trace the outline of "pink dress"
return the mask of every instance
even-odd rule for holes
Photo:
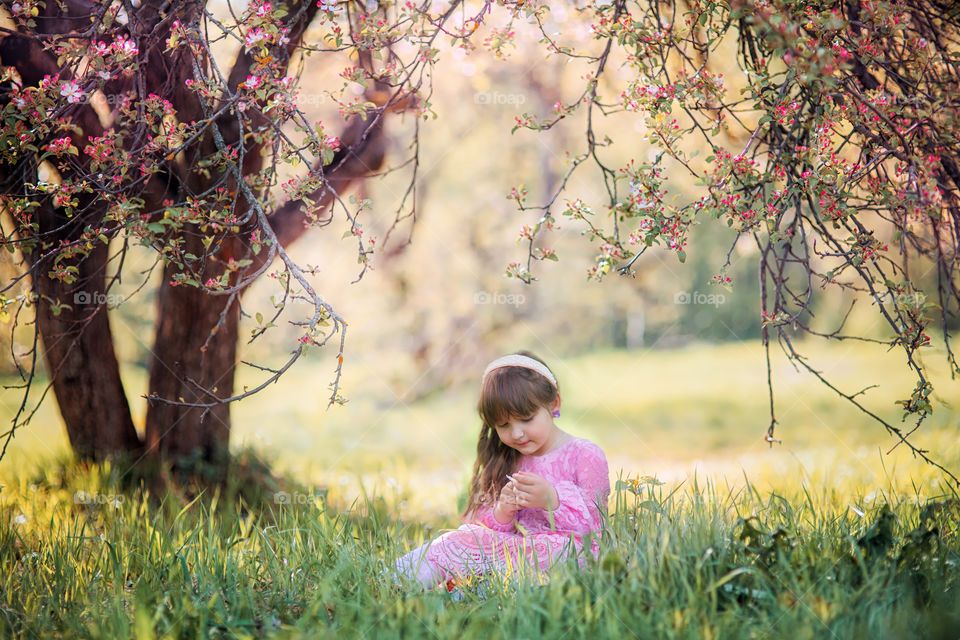
[[[544,509],[524,508],[517,512],[513,522],[504,525],[497,521],[491,508],[482,508],[471,521],[410,552],[397,561],[397,570],[426,584],[433,584],[458,575],[504,571],[523,563],[531,568],[547,569],[555,562],[581,551],[584,536],[600,537],[601,515],[605,515],[610,488],[608,466],[604,453],[597,445],[583,438],[570,438],[556,449],[540,456],[521,456],[519,470],[540,474],[553,485],[559,495],[559,505],[552,513]],[[595,558],[598,550],[594,539],[590,548]]]

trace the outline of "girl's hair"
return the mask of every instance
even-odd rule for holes
[[[540,373],[524,367],[508,366],[491,370],[483,381],[477,410],[483,422],[477,447],[477,457],[470,486],[470,491],[463,517],[469,517],[481,506],[494,504],[499,493],[507,481],[506,474],[515,472],[520,453],[504,444],[497,433],[496,426],[515,418],[525,418],[537,412],[541,407],[548,408],[555,400],[559,392],[549,380]],[[528,351],[520,351],[516,354],[532,358],[546,365],[540,358]]]

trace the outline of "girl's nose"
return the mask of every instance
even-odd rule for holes
[[[512,430],[514,439],[519,439],[523,437],[523,431],[522,427],[518,424],[514,424]]]

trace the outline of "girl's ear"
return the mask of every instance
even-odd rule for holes
[[[561,397],[558,393],[550,408],[551,412],[558,411],[561,406]]]

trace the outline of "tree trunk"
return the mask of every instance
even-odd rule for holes
[[[180,403],[208,403],[231,396],[234,388],[240,302],[229,296],[214,296],[197,287],[182,284],[174,286],[170,280],[178,271],[169,265],[165,270],[158,300],[157,331],[149,368],[149,396],[146,423],[146,451],[183,468],[203,462],[220,467],[228,457],[230,425],[229,404],[221,404],[211,407],[195,407]],[[231,249],[238,249],[241,241],[237,236],[226,239],[219,254],[222,258]]]
[[[233,396],[239,320],[239,302],[227,296],[213,296],[194,286],[170,284],[177,269],[166,267],[158,301],[157,332],[150,365],[148,412],[146,422],[146,446],[148,451],[184,470],[193,470],[193,466],[203,462],[213,468],[222,467],[229,453],[230,404],[222,404],[211,407],[191,407],[188,403],[206,403]],[[381,166],[384,159],[385,141],[381,119],[376,122],[354,117],[341,135],[344,145],[328,166],[328,185],[342,195],[350,186]],[[288,201],[268,217],[281,245],[287,248],[308,229],[304,225],[306,206],[301,201]],[[224,239],[215,254],[221,265],[233,259],[254,259],[248,270],[259,268],[269,252],[264,250],[256,257],[247,252],[245,238],[250,237],[248,229]],[[187,236],[185,250],[203,256],[204,250],[197,236]],[[331,205],[332,195],[328,189],[314,206],[320,209]],[[218,276],[223,270],[206,268],[199,277],[201,281]]]
[[[35,237],[44,239],[23,253],[31,273],[33,291],[37,294],[36,319],[53,388],[72,448],[79,457],[96,460],[119,454],[130,454],[140,449],[141,443],[134,426],[122,383],[107,313],[108,296],[106,276],[109,246],[98,241],[84,258],[63,263],[77,268],[76,279],[70,284],[49,275],[56,265],[50,247],[67,244],[80,238],[86,225],[98,225],[105,213],[92,205],[93,198],[81,192],[73,217],[54,207],[49,200],[40,203],[28,221],[14,215],[17,232],[21,239]],[[9,34],[0,41],[0,60],[17,67],[25,86],[37,85],[45,75],[56,75],[58,68],[52,56],[35,40]],[[25,183],[38,181],[37,160],[23,154],[15,163],[0,165],[0,175],[10,194],[22,190]],[[74,121],[84,133],[71,133],[71,142],[80,148],[83,137],[102,134],[102,128],[93,109],[87,107],[78,109]]]
[[[107,296],[105,274],[108,246],[102,244],[97,246],[86,258],[77,264],[80,271],[78,281],[69,285],[47,276],[50,261],[42,260],[32,265],[34,288],[40,296],[36,316],[44,347],[44,356],[49,370],[58,404],[72,448],[82,458],[98,460],[120,453],[132,453],[140,448],[141,443],[133,424],[122,382],[108,318],[106,302],[111,299]],[[53,306],[62,303],[69,305],[59,307],[59,311]]]

